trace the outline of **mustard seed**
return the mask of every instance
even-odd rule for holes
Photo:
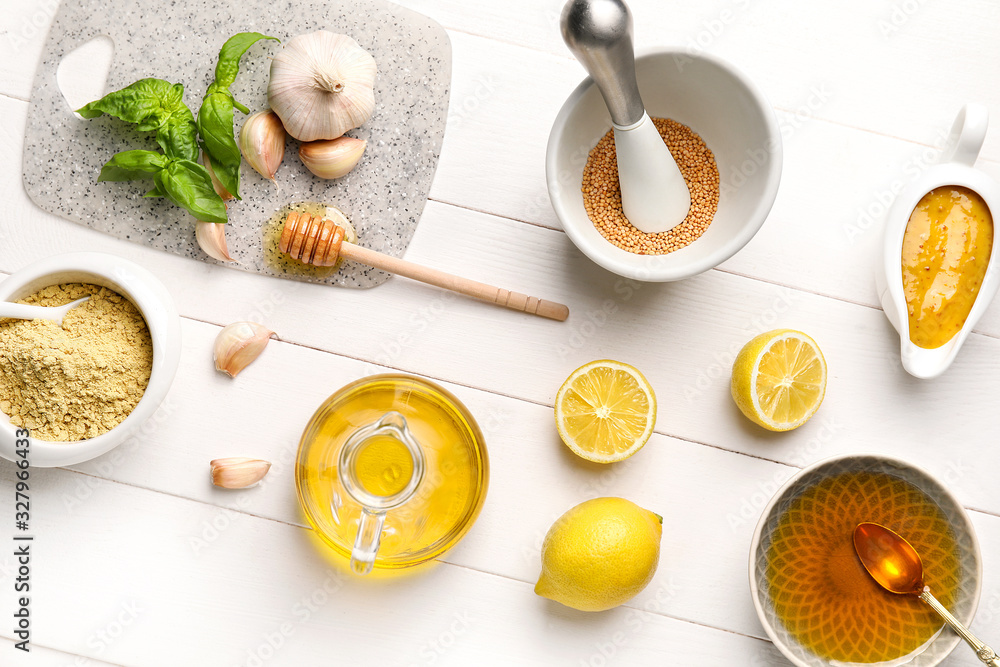
[[[718,208],[719,194],[719,172],[712,152],[697,133],[681,123],[666,118],[652,118],[653,122],[670,151],[690,191],[691,206],[687,216],[683,222],[667,232],[648,234],[639,230],[628,221],[623,213],[613,130],[609,130],[591,151],[584,169],[581,189],[587,214],[603,237],[619,248],[637,254],[666,254],[687,246],[701,236],[711,223]]]

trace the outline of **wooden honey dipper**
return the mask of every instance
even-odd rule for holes
[[[532,297],[450,274],[367,249],[346,241],[344,228],[328,218],[291,211],[285,220],[279,242],[280,251],[299,261],[316,266],[334,266],[340,258],[351,260],[395,274],[453,291],[512,309],[560,321],[566,320],[570,311],[565,305]]]

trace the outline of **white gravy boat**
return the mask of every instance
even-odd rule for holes
[[[938,163],[929,168],[898,195],[887,214],[884,229],[883,265],[876,275],[878,295],[885,314],[900,336],[902,366],[907,372],[918,378],[934,378],[944,372],[953,361],[960,348],[993,299],[1000,285],[1000,271],[997,267],[1000,239],[996,226],[1000,219],[1000,185],[985,173],[974,168],[988,129],[988,109],[981,104],[967,103],[958,114]],[[994,221],[994,234],[990,258],[980,290],[962,329],[941,347],[933,349],[921,348],[910,342],[908,312],[903,289],[901,261],[902,244],[909,217],[923,196],[935,188],[950,185],[965,187],[979,194],[989,209]]]

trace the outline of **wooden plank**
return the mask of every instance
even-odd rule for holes
[[[639,49],[668,45],[694,53],[707,52],[730,60],[754,78],[777,107],[788,110],[804,107],[809,115],[910,140],[922,137],[928,127],[947,126],[963,101],[978,100],[995,107],[1000,101],[1000,92],[986,84],[1000,75],[1000,44],[993,38],[1000,23],[1000,7],[988,0],[949,3],[897,2],[889,5],[851,0],[833,10],[806,12],[793,0],[752,3],[748,0],[722,0],[678,4],[665,11],[653,0],[634,0],[630,4],[636,20],[636,44]],[[510,73],[523,79],[526,72],[552,88],[555,81],[565,81],[567,93],[583,76],[580,67],[570,79],[545,77],[546,64],[553,59],[570,60],[557,29],[562,0],[517,0],[494,7],[482,5],[473,10],[459,0],[405,0],[399,4],[421,11],[445,25],[456,44],[469,32],[484,51],[497,40],[515,43],[532,65],[526,69],[511,61]],[[5,40],[0,40],[0,93],[26,99],[56,2],[51,1],[19,8],[10,16]],[[986,155],[1000,159],[1000,137],[995,133],[988,139]],[[814,91],[820,87],[833,93],[826,102],[817,103]],[[520,97],[539,107],[526,89]],[[512,122],[502,126],[507,134],[516,127]],[[858,75],[877,70],[878,76]]]
[[[910,179],[935,161],[951,121],[925,127],[915,143],[832,124],[795,112],[779,112],[786,161],[782,183],[772,214],[756,238],[721,269],[876,307],[873,275],[880,261],[881,231],[887,204]],[[531,51],[461,35],[454,37],[455,75],[448,130],[431,196],[439,201],[559,229],[560,224],[550,206],[544,178],[544,159],[548,128],[566,93],[547,81],[566,78],[576,63],[551,57],[552,72],[524,80],[516,72],[536,67]],[[14,203],[9,220],[19,247],[46,240],[40,230]],[[495,131],[522,112],[521,95],[529,95],[548,116],[543,123],[519,123],[506,132]],[[991,308],[977,330],[1000,337],[1000,308]],[[23,124],[23,105],[11,100],[0,100],[6,116]],[[33,211],[18,182],[9,181],[9,202],[22,202]],[[17,155],[22,144],[18,129],[2,140]],[[1000,162],[982,161],[982,169],[1000,179]]]
[[[952,369],[933,384],[911,379],[898,366],[898,338],[877,310],[714,271],[681,283],[662,285],[632,284],[594,267],[559,233],[431,202],[407,257],[440,269],[569,304],[572,314],[564,325],[510,312],[397,278],[375,291],[352,291],[248,277],[236,272],[166,256],[85,231],[67,236],[64,223],[17,205],[4,223],[7,267],[35,257],[84,248],[108,250],[141,262],[165,278],[184,275],[184,280],[166,280],[186,316],[218,324],[249,318],[262,321],[289,341],[546,404],[572,368],[595,358],[612,357],[637,364],[651,379],[662,404],[659,432],[789,463],[864,448],[902,456],[943,474],[953,467],[976,465],[969,478],[981,482],[958,489],[966,504],[996,512],[998,505],[985,484],[1000,452],[984,446],[993,430],[990,392],[975,391],[997,374],[997,340],[974,335]],[[786,325],[816,336],[830,363],[831,379],[826,404],[813,422],[791,434],[777,435],[761,432],[738,413],[728,395],[728,369],[738,348],[757,332]],[[947,447],[928,436],[950,423]],[[5,181],[0,193],[16,195],[18,188]],[[828,419],[836,419],[837,432],[830,436]]]
[[[551,524],[567,509],[591,497],[623,496],[664,516],[663,555],[655,586],[638,597],[638,605],[653,600],[660,586],[672,591],[668,615],[752,636],[764,637],[748,597],[741,592],[746,580],[747,547],[763,505],[796,468],[656,434],[642,451],[621,465],[605,466],[583,462],[562,445],[553,425],[551,408],[452,384],[446,384],[476,415],[489,445],[492,485],[482,515],[466,539],[443,559],[447,562],[527,582],[538,578],[541,540]],[[210,516],[195,523],[196,538],[188,546],[193,558],[209,550],[233,548],[228,529],[257,515],[290,525],[305,525],[295,497],[293,474],[298,439],[313,410],[339,386],[378,369],[366,363],[282,342],[272,342],[261,357],[235,380],[213,370],[209,357],[216,326],[185,320],[185,347],[178,378],[162,409],[135,440],[94,461],[73,467],[88,474],[63,479],[56,501],[71,517],[90,503],[103,478],[196,501],[212,508]],[[208,461],[224,456],[248,456],[272,461],[272,469],[260,487],[243,492],[218,489],[209,483]],[[960,495],[969,484],[970,467],[958,458],[956,467],[935,470]],[[799,466],[826,455],[802,450]],[[699,584],[708,579],[719,584],[708,588]]]
[[[37,643],[31,642],[27,653],[15,648],[15,641],[4,637],[0,637],[0,652],[4,665],[19,667],[23,665],[33,667],[117,667],[112,663],[106,662],[92,658],[61,651],[38,645]]]
[[[196,656],[199,664],[378,664],[588,664],[650,664],[671,657],[680,664],[721,664],[727,655],[757,655],[769,665],[779,659],[766,642],[665,617],[662,612],[671,602],[669,589],[660,590],[660,600],[601,614],[575,612],[533,595],[530,584],[446,564],[426,568],[413,576],[388,580],[356,580],[330,567],[303,529],[254,517],[232,523],[220,541],[194,556],[189,544],[199,536],[201,522],[213,520],[218,508],[104,481],[95,486],[91,498],[71,511],[59,504],[58,496],[77,474],[58,470],[39,470],[32,474],[37,501],[33,566],[38,588],[34,592],[36,641],[59,649],[130,665],[178,665]],[[60,544],[87,545],[66,558],[66,550],[53,548],[57,535]],[[103,632],[109,639],[99,651],[90,639]],[[0,606],[6,615],[10,604],[5,595]]]

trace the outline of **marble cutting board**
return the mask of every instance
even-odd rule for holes
[[[268,275],[353,287],[371,287],[384,281],[389,274],[347,261],[336,274],[322,278],[285,274],[264,263],[261,228],[275,212],[290,202],[313,201],[339,206],[356,227],[360,245],[398,257],[408,245],[425,204],[438,159],[446,122],[451,73],[451,46],[444,29],[430,18],[382,0],[333,0],[326,2],[243,0],[232,3],[181,0],[169,3],[136,3],[131,0],[63,0],[54,21],[33,86],[25,139],[23,178],[28,194],[40,208],[81,225],[151,247],[215,264],[195,243],[193,217],[163,198],[142,198],[149,182],[96,183],[101,166],[117,151],[141,148],[158,149],[150,134],[137,131],[133,125],[106,116],[84,121],[71,110],[58,87],[56,71],[63,57],[97,36],[111,37],[115,51],[105,91],[114,91],[149,76],[185,84],[185,101],[196,115],[213,75],[219,49],[227,38],[240,31],[257,31],[286,40],[321,28],[350,35],[375,57],[378,68],[375,114],[365,125],[347,134],[369,141],[365,156],[349,175],[331,182],[314,177],[298,160],[298,142],[290,138],[277,176],[278,190],[243,162],[240,201],[230,202],[227,238],[231,254],[241,262],[235,268]],[[271,56],[283,47],[275,41],[261,40],[246,53],[232,93],[253,112],[267,107],[266,90]],[[237,134],[246,116],[236,111]]]

